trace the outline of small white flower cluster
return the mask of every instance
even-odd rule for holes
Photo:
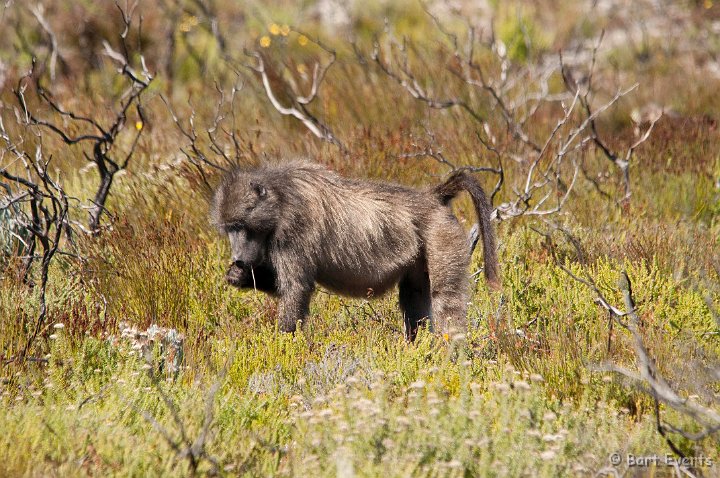
[[[58,338],[58,332],[59,332],[65,328],[65,325],[62,323],[56,323],[53,325],[53,329],[57,331],[56,332],[50,335],[49,338],[50,340],[54,340]]]
[[[176,374],[180,371],[183,360],[184,334],[179,333],[176,329],[160,327],[154,324],[145,330],[140,330],[125,322],[120,322],[120,338],[109,337],[110,342],[116,345],[123,343],[129,344],[131,350],[147,361],[146,368],[150,368],[153,362],[155,347],[159,347],[160,361],[159,368],[169,374]]]

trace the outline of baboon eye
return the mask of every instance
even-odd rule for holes
[[[244,227],[244,226],[241,222],[238,222],[230,224],[226,227],[227,232],[240,232]]]
[[[263,185],[256,183],[251,183],[251,184],[254,189],[256,193],[260,198],[264,198],[265,197],[267,193],[266,189]]]

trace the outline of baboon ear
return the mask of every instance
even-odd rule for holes
[[[266,188],[262,185],[258,183],[253,182],[251,185],[255,191],[259,198],[264,198],[267,194]]]

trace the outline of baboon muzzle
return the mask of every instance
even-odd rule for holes
[[[225,277],[227,283],[236,287],[241,287],[247,285],[251,280],[251,272],[244,262],[240,261],[233,261],[230,265]]]

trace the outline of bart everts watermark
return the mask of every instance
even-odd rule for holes
[[[624,464],[630,467],[670,466],[678,466],[686,468],[692,468],[713,467],[716,460],[712,458],[703,455],[683,457],[676,457],[671,454],[659,455],[637,455],[629,453],[624,454],[616,452],[610,455],[609,458],[611,465],[616,466]]]

